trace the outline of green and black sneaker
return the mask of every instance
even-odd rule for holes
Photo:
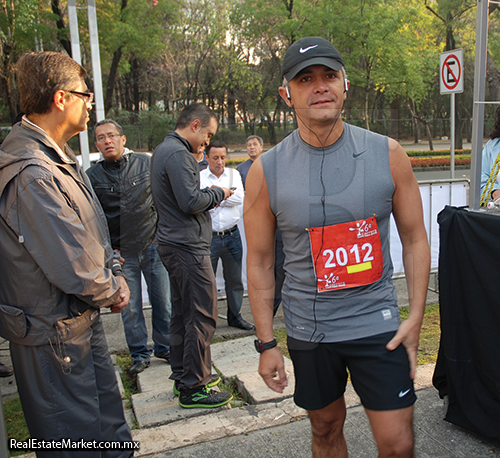
[[[221,382],[221,377],[217,374],[213,374],[212,373],[210,382],[206,385],[207,388],[211,388],[217,385]],[[173,390],[173,392],[175,396],[179,396],[180,392],[178,388],[177,387],[177,381],[174,381]]]
[[[224,405],[231,401],[233,397],[231,393],[227,392],[218,392],[214,390],[210,390],[207,386],[202,387],[198,387],[191,389],[181,391],[179,395],[179,405],[184,408],[216,408]]]

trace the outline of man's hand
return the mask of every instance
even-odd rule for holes
[[[226,200],[233,195],[235,191],[231,190],[231,189],[214,185],[213,184],[210,188],[210,189],[218,187],[219,188],[224,190],[224,199],[222,200]],[[220,204],[220,203],[215,207],[216,209]]]
[[[277,348],[271,348],[273,349],[266,350],[260,355],[259,370],[259,374],[261,375],[268,387],[277,392],[282,393],[288,384],[287,377],[285,372],[283,355],[281,353]]]
[[[119,313],[128,305],[130,297],[130,291],[126,282],[125,278],[122,276],[118,276],[116,277],[120,284],[120,293],[119,298],[116,303],[109,307],[112,313]]]
[[[413,381],[415,379],[417,363],[417,354],[421,324],[421,320],[414,320],[410,317],[400,324],[396,334],[390,342],[385,347],[390,351],[394,350],[401,344],[403,344],[407,351],[410,363],[410,376]]]
[[[224,195],[224,200],[226,200],[234,194],[234,191],[228,188],[222,187],[220,188],[224,190],[225,197]]]
[[[236,191],[228,188],[223,188],[225,193],[225,199],[226,199],[232,196],[235,192]]]

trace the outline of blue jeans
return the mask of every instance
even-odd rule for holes
[[[122,312],[122,319],[127,343],[131,355],[134,361],[149,361],[152,350],[148,345],[148,335],[143,310],[141,279],[141,271],[145,279],[152,308],[152,318],[154,349],[155,353],[160,354],[170,350],[170,328],[171,308],[170,285],[168,274],[158,254],[156,243],[152,243],[141,252],[133,255],[120,253],[125,260],[122,269],[130,290],[130,300],[128,305]]]
[[[228,324],[232,325],[241,322],[241,308],[244,290],[241,276],[242,268],[242,246],[239,229],[237,229],[231,233],[223,236],[213,235],[212,241],[210,249],[212,267],[215,275],[217,270],[218,258],[222,259],[223,272],[228,310],[227,314]]]

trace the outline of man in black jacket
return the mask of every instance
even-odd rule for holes
[[[154,150],[151,167],[151,179],[152,191],[159,218],[157,236],[160,256],[170,275],[172,292],[171,355],[172,374],[170,378],[174,380],[174,393],[179,395],[179,404],[183,407],[216,407],[226,404],[232,397],[230,393],[219,393],[209,389],[220,380],[218,376],[211,376],[211,362],[210,343],[215,331],[217,316],[217,291],[210,258],[210,248],[212,233],[210,210],[233,194],[229,188],[213,187],[200,190],[199,166],[194,156],[205,148],[217,131],[218,123],[214,114],[206,105],[195,103],[182,110],[173,132],[169,132],[162,143]]]
[[[129,371],[132,375],[141,372],[149,366],[152,349],[148,345],[148,334],[142,307],[141,273],[144,275],[152,308],[152,318],[154,349],[154,355],[169,362],[170,358],[170,316],[171,312],[170,289],[168,274],[159,257],[154,239],[156,230],[157,216],[151,192],[150,175],[150,155],[143,153],[136,153],[125,148],[126,138],[120,125],[113,120],[105,119],[96,124],[94,131],[95,145],[104,157],[88,170],[87,173],[106,215],[113,249],[119,252],[124,259],[123,272],[131,292],[129,306],[121,313],[128,347],[134,362]]]

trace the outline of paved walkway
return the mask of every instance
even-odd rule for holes
[[[138,385],[141,392],[132,396],[132,406],[126,409],[127,419],[133,429],[133,438],[142,442],[138,457],[213,458],[280,458],[311,457],[311,434],[306,412],[296,406],[292,400],[294,380],[291,362],[287,360],[286,368],[289,378],[289,386],[282,395],[269,390],[257,373],[258,357],[253,345],[254,333],[228,327],[224,317],[225,302],[221,300],[219,307],[220,316],[215,339],[228,338],[232,340],[212,344],[212,361],[226,383],[235,383],[246,401],[215,409],[181,409],[172,391],[172,382],[169,378],[171,366],[153,357],[151,366],[138,376]],[[443,420],[445,408],[431,384],[433,365],[418,367],[416,383],[418,400],[415,409],[416,453],[417,458],[452,458],[500,457],[500,442],[481,438]],[[352,387],[348,385],[346,396],[348,411],[345,430],[350,456],[358,458],[375,457],[377,453],[366,416]],[[109,314],[103,317],[111,353],[126,351],[120,316]],[[407,303],[402,280],[396,280],[401,306]],[[7,386],[16,393],[12,378],[1,380],[3,395]],[[245,299],[242,311],[245,319],[252,321],[248,300]],[[437,294],[430,291],[428,303],[437,302]],[[281,311],[276,320],[276,327],[284,326]],[[6,344],[0,343],[0,349],[6,349]]]

